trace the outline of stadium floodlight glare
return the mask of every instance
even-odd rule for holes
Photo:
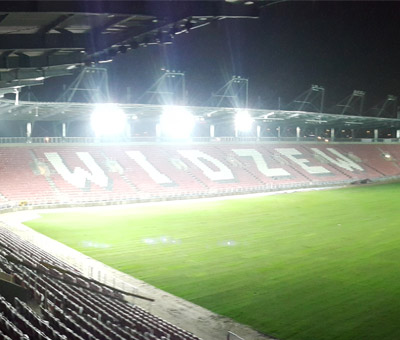
[[[180,106],[164,106],[162,116],[161,114],[160,121],[161,131],[164,136],[175,139],[182,139],[189,138],[193,129],[195,123],[195,119],[193,115],[184,107]]]
[[[97,136],[114,136],[119,135],[124,132],[126,125],[126,116],[122,109],[117,106],[117,105],[109,103],[104,104],[98,104],[94,110],[91,116],[91,125],[93,130]]]
[[[236,113],[235,118],[235,129],[238,131],[246,132],[250,131],[253,123],[253,119],[247,110],[241,110]]]

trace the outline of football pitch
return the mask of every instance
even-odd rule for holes
[[[244,199],[209,201],[187,201],[173,204],[143,205],[111,210],[63,213],[48,213],[26,224],[36,230],[106,264],[147,282],[159,288],[280,339],[309,340],[339,339],[343,340],[400,339],[400,198],[400,184],[382,185],[297,193]]]

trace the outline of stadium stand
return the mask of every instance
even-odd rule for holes
[[[152,200],[160,200],[258,192],[303,187],[345,184],[365,179],[374,180],[396,177],[400,175],[399,157],[400,153],[397,145],[373,144],[270,143],[246,144],[210,143],[209,144],[169,145],[142,144],[106,145],[35,145],[15,146],[5,145],[0,148],[1,165],[0,190],[0,204],[3,209],[22,206],[45,206],[61,204],[75,204],[105,202],[130,202]]]
[[[121,292],[84,278],[80,272],[0,226],[0,272],[11,277],[14,285],[23,288],[27,293],[25,301],[19,297],[8,294],[7,299],[3,291],[0,292],[0,335],[2,339],[65,340],[107,340],[116,339],[139,340],[165,339],[176,340],[195,340],[199,338],[147,312],[135,305],[125,302],[124,296]]]
[[[176,199],[238,194],[307,187],[340,185],[369,182],[400,177],[400,150],[398,145],[377,144],[309,143],[221,143],[166,144],[76,145],[55,144],[27,145],[1,145],[0,150],[1,163],[0,168],[0,210],[15,210],[33,207],[68,205],[123,203],[151,200]],[[194,340],[199,338],[126,301],[121,291],[87,278],[79,271],[39,248],[20,238],[0,225],[0,283],[7,278],[16,290],[0,291],[0,338],[5,339],[40,339],[105,340],[118,339],[141,340]],[[20,288],[27,294],[17,293]]]

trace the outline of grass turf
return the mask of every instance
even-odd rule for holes
[[[102,212],[56,213],[43,214],[41,218],[26,223],[32,228],[109,265],[143,280],[159,288],[281,339],[310,340],[339,339],[400,339],[398,323],[400,316],[400,218],[399,201],[400,183],[315,192],[307,192],[257,198],[208,202],[186,202],[174,205],[140,206],[119,210],[106,210]]]

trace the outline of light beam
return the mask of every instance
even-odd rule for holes
[[[104,104],[98,104],[93,112],[91,116],[91,125],[93,130],[97,136],[114,136],[122,134],[124,132],[126,125],[126,116],[122,109],[117,106],[117,105],[109,103]]]
[[[160,122],[161,130],[163,136],[175,139],[182,139],[189,138],[194,127],[195,121],[194,117],[185,107],[179,106],[163,106],[163,112],[160,118]]]

